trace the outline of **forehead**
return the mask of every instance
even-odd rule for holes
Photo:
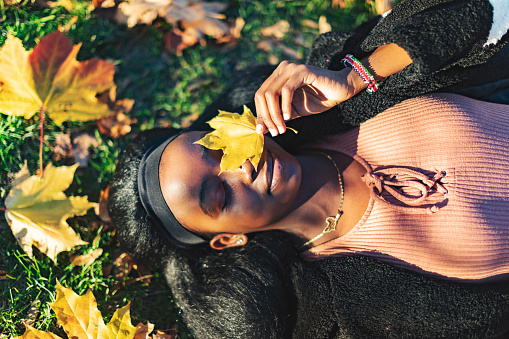
[[[203,137],[203,132],[188,132],[179,136],[169,143],[162,155],[159,167],[159,174],[161,189],[166,202],[178,221],[185,224],[182,217],[190,213],[196,213],[199,207],[197,199],[201,182],[204,176],[212,170],[210,165],[203,159],[204,148],[200,145],[193,143]]]

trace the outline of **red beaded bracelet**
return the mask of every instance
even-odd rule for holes
[[[368,71],[360,61],[352,55],[348,54],[341,60],[345,67],[350,67],[354,69],[358,75],[362,78],[364,82],[367,86],[367,91],[371,94],[378,90],[378,85],[375,79],[372,74]]]

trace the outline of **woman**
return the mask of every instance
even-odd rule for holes
[[[368,63],[376,77],[390,75],[380,83],[379,92],[373,95],[361,93],[339,104],[340,114],[337,113],[338,106],[334,106],[339,99],[333,99],[331,103],[327,103],[317,110],[315,106],[298,105],[300,99],[307,99],[312,88],[320,90],[317,96],[324,95],[323,88],[312,82],[303,82],[290,86],[290,91],[282,99],[282,114],[276,102],[282,87],[277,83],[277,79],[285,78],[283,74],[291,74],[283,70],[294,65],[285,64],[261,86],[256,102],[259,113],[260,131],[270,130],[273,135],[284,131],[285,126],[280,116],[286,113],[291,117],[296,114],[303,115],[302,106],[305,113],[316,113],[322,108],[327,108],[332,105],[333,109],[321,114],[310,117],[293,120],[298,125],[300,143],[293,140],[281,140],[282,143],[292,142],[309,152],[302,155],[300,160],[289,156],[276,144],[268,140],[268,152],[260,170],[255,172],[246,162],[239,171],[227,173],[221,178],[214,173],[220,154],[208,151],[192,146],[194,141],[203,134],[194,132],[183,134],[170,140],[167,134],[148,142],[144,139],[140,140],[138,145],[132,145],[127,157],[119,165],[110,205],[112,216],[118,225],[124,225],[119,234],[132,251],[155,261],[163,261],[166,265],[166,277],[176,296],[177,301],[184,308],[188,305],[187,314],[193,309],[189,303],[196,289],[184,290],[191,282],[200,280],[200,271],[212,274],[206,267],[212,266],[216,268],[222,266],[209,264],[231,254],[220,254],[217,259],[212,259],[203,253],[203,248],[187,250],[174,250],[172,245],[189,245],[202,242],[206,239],[212,238],[211,245],[218,249],[231,246],[244,245],[267,248],[259,239],[264,237],[256,236],[256,245],[250,245],[247,236],[239,231],[250,232],[254,230],[273,229],[283,229],[289,225],[299,224],[298,231],[292,231],[293,237],[298,245],[313,246],[318,241],[329,243],[331,239],[342,239],[344,235],[348,235],[365,213],[366,208],[373,205],[373,198],[369,198],[370,187],[361,188],[360,180],[351,179],[366,174],[373,177],[369,167],[362,163],[362,158],[351,160],[356,155],[352,149],[342,150],[341,154],[328,151],[328,156],[312,153],[316,149],[327,149],[322,141],[316,141],[308,146],[301,146],[319,134],[331,133],[330,127],[340,130],[372,116],[404,99],[438,89],[457,90],[487,82],[477,82],[469,77],[470,73],[492,67],[491,62],[499,56],[501,46],[507,39],[505,32],[497,38],[498,43],[484,47],[490,26],[486,25],[467,36],[457,40],[456,49],[450,47],[438,52],[445,58],[437,63],[433,56],[428,55],[419,60],[419,53],[426,54],[408,45],[401,38],[398,32],[405,31],[405,22],[414,25],[424,18],[436,19],[443,15],[448,19],[447,10],[456,14],[462,13],[461,22],[468,24],[478,21],[482,23],[486,22],[486,16],[493,16],[493,11],[487,2],[464,1],[463,6],[448,3],[419,9],[413,1],[406,1],[394,9],[392,13],[382,20],[373,28],[372,24],[361,28],[357,33],[367,30],[367,35],[353,34],[349,36],[329,36],[317,41],[311,54],[311,60],[318,55],[323,59],[316,63],[331,69],[338,68],[339,59],[336,52],[366,48],[365,52],[374,51],[364,62]],[[376,322],[376,326],[369,321],[374,319],[372,315],[364,314],[364,319],[346,319],[342,313],[330,322],[331,326],[312,326],[318,323],[301,314],[298,307],[296,315],[292,303],[300,305],[308,303],[313,304],[313,300],[307,299],[308,293],[302,292],[301,288],[308,287],[299,280],[300,275],[290,276],[299,269],[292,266],[289,279],[288,273],[276,273],[271,279],[245,278],[250,274],[245,274],[241,282],[242,288],[229,290],[236,292],[249,290],[253,286],[260,286],[259,293],[256,293],[255,301],[262,296],[269,297],[276,291],[284,290],[287,295],[278,311],[271,306],[267,308],[274,311],[275,317],[270,317],[270,312],[263,316],[255,315],[262,312],[252,312],[240,298],[228,298],[224,288],[217,298],[219,303],[237,301],[238,307],[232,306],[218,307],[222,310],[236,311],[241,315],[249,314],[259,320],[272,319],[274,333],[267,329],[263,337],[298,336],[299,331],[293,332],[297,329],[307,328],[309,334],[320,329],[319,334],[324,337],[348,333],[344,320],[350,320],[350,326],[361,328],[364,335],[376,335],[404,333],[409,330],[417,335],[418,329],[411,324],[406,329],[401,318],[390,320],[387,324],[385,333],[380,327],[384,321]],[[463,333],[496,335],[508,330],[501,325],[498,318],[507,316],[503,309],[505,294],[493,295],[492,303],[504,314],[490,313],[477,328],[468,323],[458,324],[452,329],[448,329],[444,320],[451,317],[451,309],[438,307],[440,316],[430,319],[422,311],[417,319],[428,319],[429,323],[437,324],[436,331],[430,330],[431,335],[459,335]],[[399,285],[408,284],[409,290],[423,292],[421,284],[424,280],[427,285],[437,287],[431,291],[439,290],[438,286],[450,291],[458,289],[457,299],[465,303],[469,287],[435,280],[429,277],[417,277],[410,273],[406,273],[380,263],[368,261],[367,266],[380,267],[396,275],[400,275]],[[228,199],[226,181],[233,183],[241,183],[241,179],[256,181],[255,175],[268,180],[261,180],[257,192],[261,193],[272,188],[273,194],[255,194],[257,190],[243,191],[240,185],[236,189],[236,195],[245,196],[245,199],[234,198],[243,203],[235,207],[227,206]],[[376,65],[377,52],[384,58],[383,48],[396,48],[396,54],[401,49],[408,53],[411,63],[408,67],[403,63],[396,62],[396,67],[386,73]],[[437,271],[433,265],[429,267],[420,263],[418,269],[454,278],[467,279],[477,279],[498,274],[472,272],[450,272],[453,265],[444,271]],[[434,179],[430,188],[442,195],[447,192],[437,187],[447,185],[446,179],[439,177],[443,173],[439,170],[422,181]],[[205,333],[211,334],[210,328],[215,328],[217,336],[236,336],[242,333],[229,330],[230,324],[218,329],[219,325],[210,323]],[[248,323],[251,327],[243,327],[255,337],[263,331],[256,320],[250,321],[248,316],[243,324]],[[185,171],[166,165],[173,159],[192,159]],[[455,100],[466,100],[462,105],[471,109],[472,102],[467,99],[458,99],[454,97],[450,100],[446,97],[437,101],[452,103],[448,106],[452,111],[460,105]],[[332,263],[342,263],[354,260],[360,263],[359,259],[347,258],[342,260],[336,259],[328,259],[319,262],[318,266],[321,272]],[[507,66],[503,72],[482,72],[482,76],[492,82],[503,79]],[[414,264],[406,258],[399,258],[392,253],[382,253],[396,259],[391,264],[401,264],[410,270]],[[338,222],[336,231],[326,232],[323,226],[326,216],[332,216],[332,223]],[[222,212],[229,209],[232,213],[221,223],[212,223],[213,219],[217,220]],[[278,267],[284,267],[287,262],[297,262],[289,253],[290,259],[274,260]],[[350,109],[349,102],[357,102],[357,106],[370,108],[361,114],[355,109]],[[393,300],[385,309],[397,310],[403,303],[399,300]],[[301,271],[313,276],[313,270],[305,270],[310,267],[318,267],[298,262]],[[345,278],[339,271],[332,275],[328,270],[325,276],[334,281],[339,277]],[[485,297],[484,291],[470,291],[473,299]],[[441,200],[430,205],[446,210],[449,206]],[[272,208],[274,198],[277,203],[268,216],[262,215],[263,208]],[[235,214],[239,208],[252,212],[248,219],[242,214]],[[293,95],[293,101],[289,100],[292,90],[297,88],[305,95]],[[324,290],[314,285],[308,292],[316,297],[316,291]],[[320,71],[312,70],[300,76],[303,80],[310,74],[316,75]],[[347,99],[353,93],[346,90],[339,100]],[[320,171],[320,176],[304,175],[311,170]],[[322,293],[316,300],[326,303],[327,295]],[[333,75],[330,82],[336,89],[338,82]],[[368,286],[361,278],[355,281],[361,286]],[[318,320],[327,319],[327,315],[317,313]],[[180,265],[188,267],[190,272],[179,270]],[[200,333],[201,325],[193,326],[196,333]],[[349,132],[341,136],[349,135],[348,140],[356,140]],[[405,113],[400,107],[395,107],[396,113]],[[279,167],[285,169],[280,171],[284,180],[277,175]],[[400,94],[401,88],[408,88],[405,95]],[[387,28],[393,28],[391,34],[384,34]],[[277,250],[262,252],[269,256]],[[329,38],[333,41],[327,45],[322,43]],[[234,260],[239,269],[244,264]],[[428,302],[428,304],[437,306],[438,301]],[[196,156],[187,158],[186,153],[192,153]],[[228,231],[232,234],[220,234],[219,231]],[[284,288],[290,278],[292,285]],[[337,293],[329,292],[334,300]],[[390,110],[383,113],[386,120]],[[333,49],[332,53],[327,53],[324,49]],[[425,206],[424,210],[432,210],[431,206]],[[199,120],[195,126],[199,126],[204,120]],[[322,128],[325,119],[328,127]],[[350,74],[355,78],[355,73],[345,70]],[[422,105],[422,101],[417,101],[416,106]],[[450,36],[443,41],[451,42]],[[304,182],[302,177],[312,179]],[[430,289],[425,294],[430,297]],[[295,107],[288,106],[291,101]],[[349,301],[355,300],[355,294]],[[478,53],[481,46],[483,53]],[[456,112],[469,111],[460,109]],[[184,312],[186,319],[191,319]],[[273,175],[266,174],[272,170]],[[378,201],[383,207],[384,202]],[[427,26],[422,26],[425,32]],[[235,91],[229,94],[235,96]],[[194,159],[201,161],[193,163]],[[467,314],[473,314],[470,309]],[[160,177],[153,174],[158,172]],[[437,100],[428,98],[423,100]],[[423,300],[430,300],[426,296]],[[489,111],[493,111],[491,105]]]

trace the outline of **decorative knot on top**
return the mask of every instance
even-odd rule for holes
[[[377,201],[393,209],[404,213],[417,214],[432,214],[439,211],[438,203],[445,200],[445,196],[448,192],[446,188],[438,181],[447,175],[445,171],[440,171],[431,177],[419,172],[408,168],[395,166],[380,168],[365,174],[361,178],[367,185],[370,189],[370,195]],[[381,195],[384,190],[404,205],[395,204],[388,201]],[[433,199],[433,204],[429,198],[430,194],[436,191],[441,194],[440,200]],[[410,195],[404,191],[410,191],[417,192],[419,195]]]

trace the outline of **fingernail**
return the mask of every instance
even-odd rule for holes
[[[285,131],[283,127],[279,126],[278,129],[280,134],[283,134]]]
[[[289,120],[290,119],[290,115],[288,113],[284,113],[283,116],[284,120]]]
[[[274,129],[269,129],[270,134],[274,137],[278,134],[276,130]]]
[[[259,123],[256,127],[256,133],[261,134],[263,134],[263,126],[260,124]]]

